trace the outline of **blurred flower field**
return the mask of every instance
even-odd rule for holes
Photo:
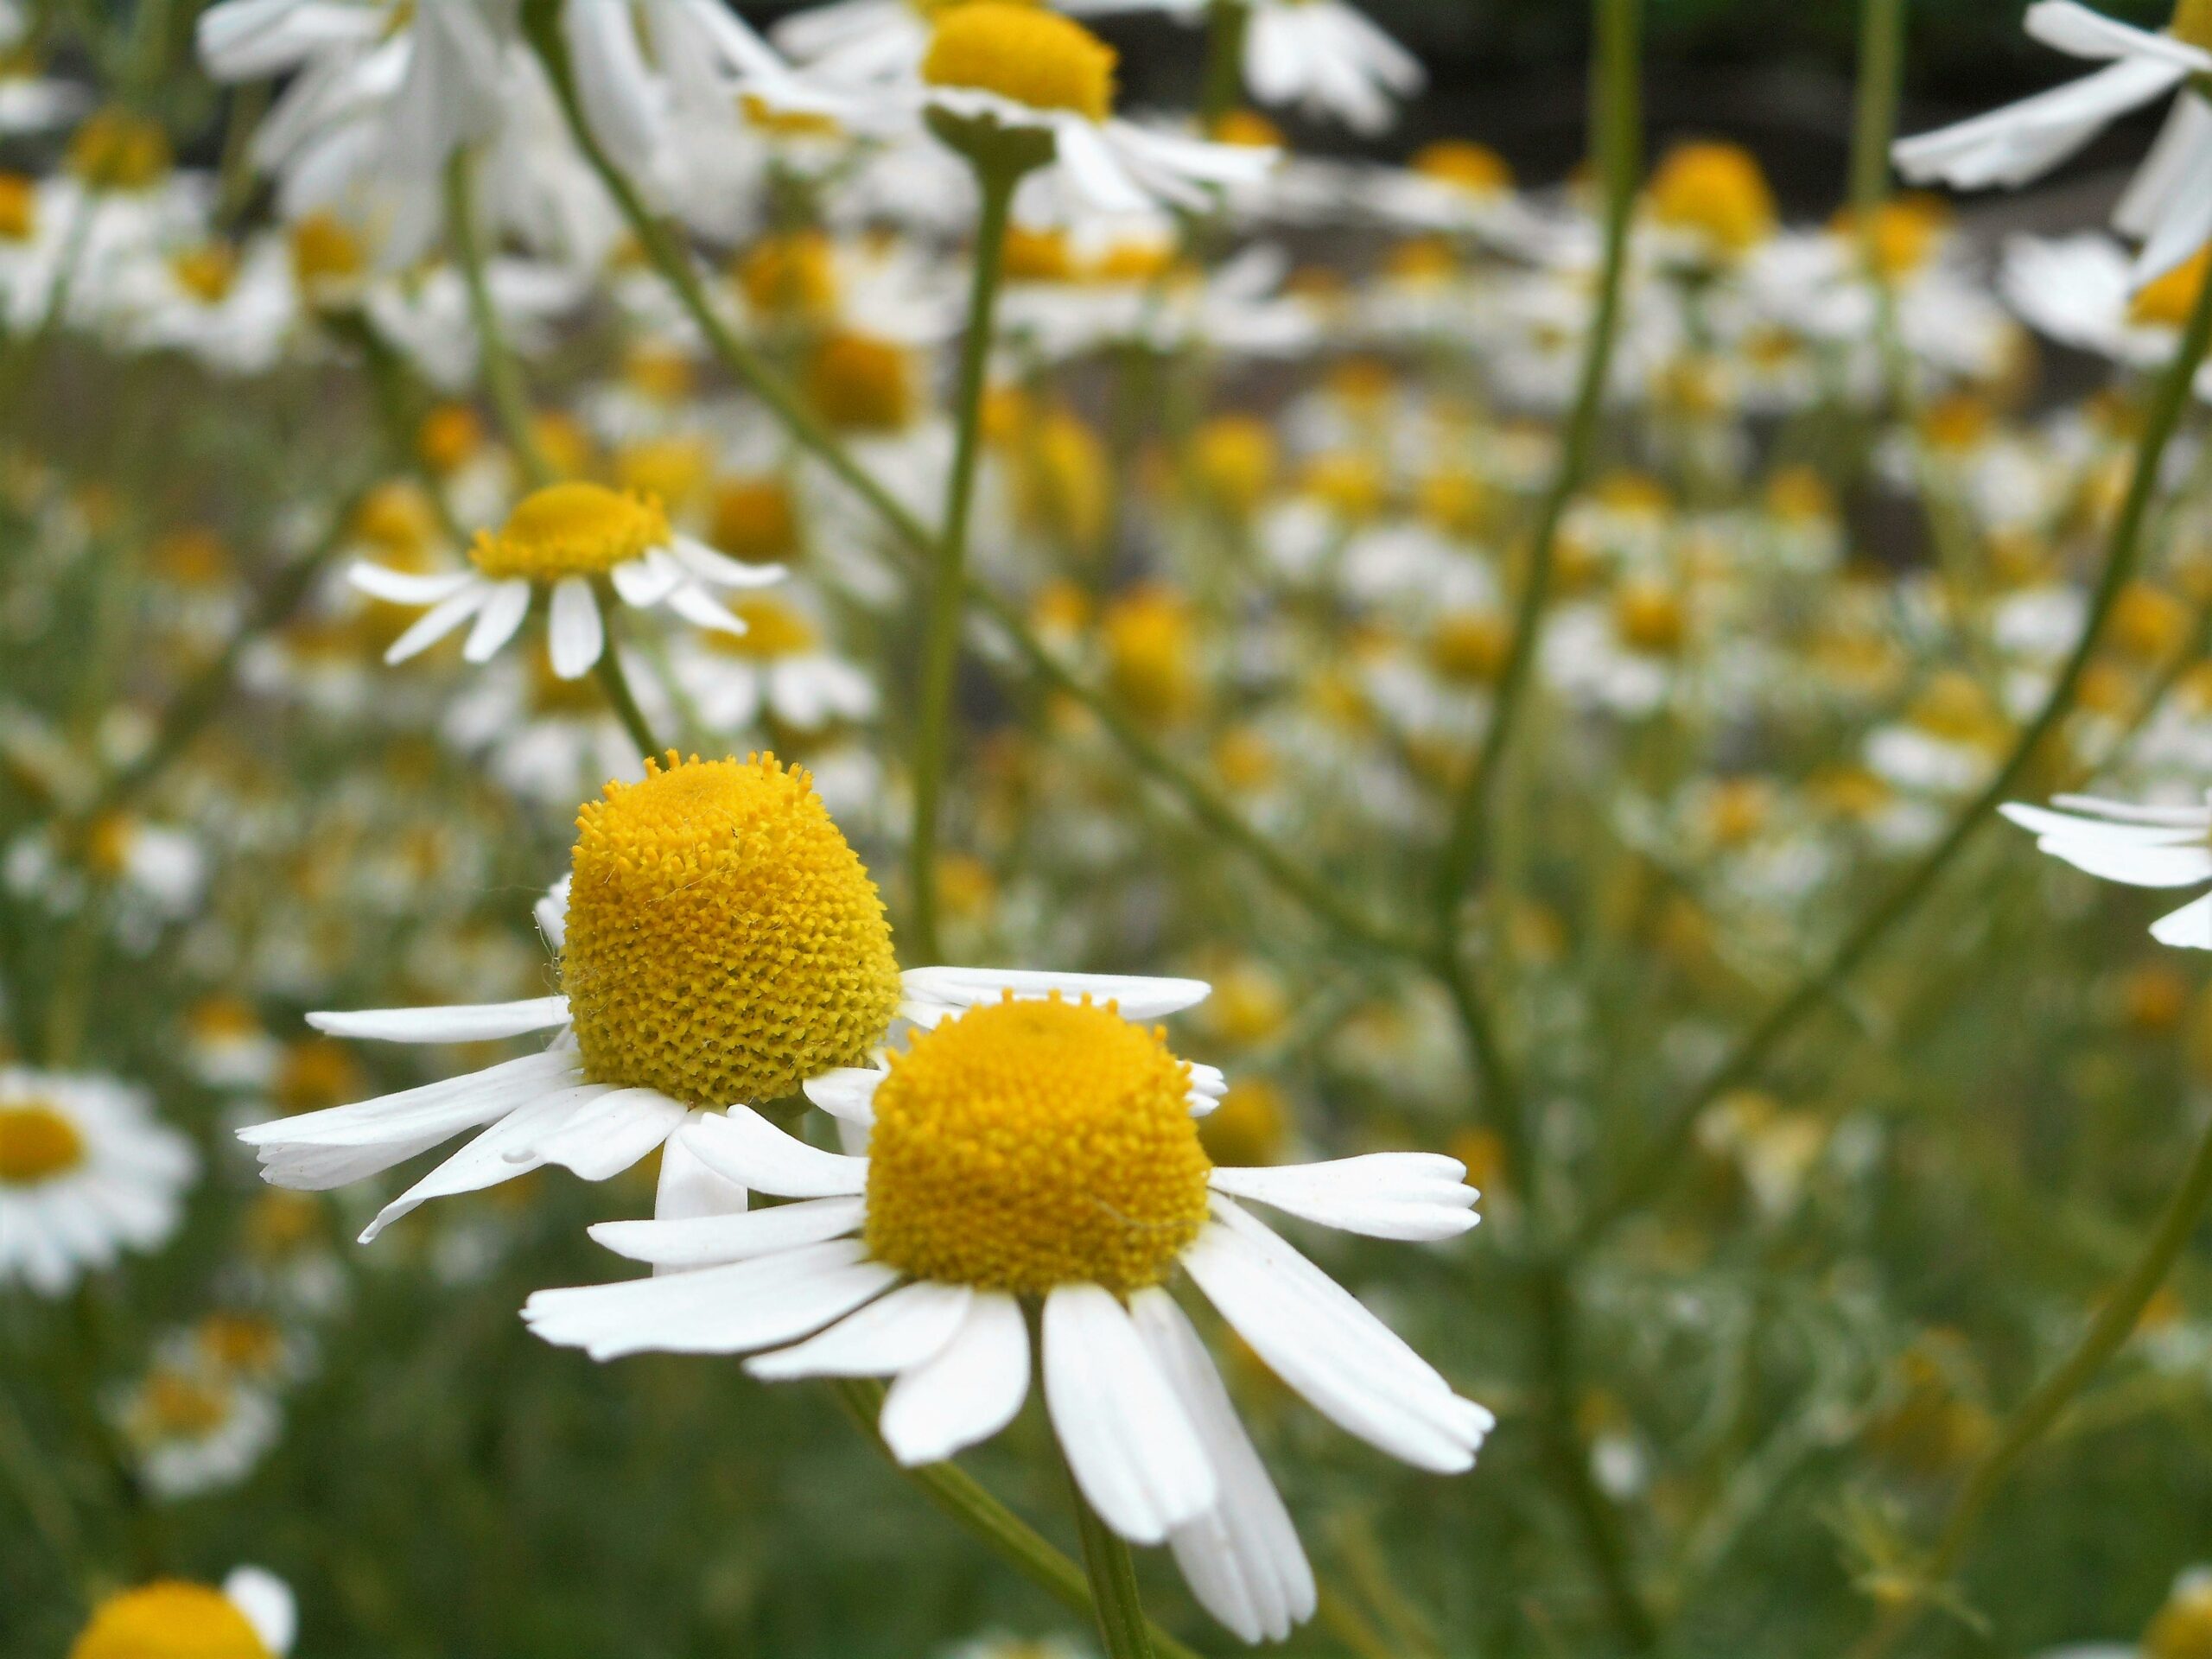
[[[2212,1658],[2212,0],[2148,18],[2049,0],[1988,20],[1990,54],[2043,54],[2037,91],[1931,131],[1899,130],[1919,11],[1858,0],[1851,156],[1811,217],[1726,133],[1652,137],[1643,0],[1591,0],[1586,160],[1566,177],[1517,177],[1478,107],[1352,0],[0,0],[0,1649],[79,1659],[759,1655],[764,1659],[1186,1659],[1260,1647],[1354,1659]],[[1987,230],[1990,190],[2057,190],[2037,233]],[[2078,156],[2128,155],[2088,214]]]

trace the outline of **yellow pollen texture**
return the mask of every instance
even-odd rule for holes
[[[53,1179],[80,1165],[86,1151],[81,1135],[69,1120],[48,1106],[34,1103],[0,1107],[0,1185],[31,1185]]]
[[[1188,1109],[1188,1069],[1169,1052],[1160,1032],[1128,1024],[1109,1008],[1057,1000],[985,1004],[918,1038],[876,1091],[870,1144],[866,1242],[873,1255],[918,1278],[1032,1295],[1080,1281],[1125,1293],[1161,1282],[1205,1221],[1210,1166]]]
[[[230,1599],[211,1587],[181,1581],[158,1581],[113,1596],[101,1605],[70,1649],[70,1659],[269,1659],[268,1650],[243,1612]]]
[[[1112,111],[1117,54],[1080,24],[1058,14],[1002,0],[976,0],[941,11],[920,73],[931,85],[987,91],[1033,108],[1071,110],[1093,121],[1104,121]]]
[[[471,550],[472,560],[486,576],[499,580],[518,577],[550,582],[569,575],[601,575],[670,540],[669,523],[657,498],[639,493],[621,493],[590,482],[568,481],[537,489],[517,505],[499,532],[480,531]]]
[[[809,774],[766,756],[679,763],[674,754],[637,785],[612,784],[580,813],[561,973],[587,1075],[595,1082],[654,1089],[691,1105],[717,1106],[779,1099],[823,1070],[861,1064],[887,1033],[901,990],[888,925],[877,888],[814,792]]]

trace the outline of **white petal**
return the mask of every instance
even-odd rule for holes
[[[2119,822],[2157,824],[2212,830],[2212,809],[2202,806],[2162,806],[2113,801],[2082,794],[2062,794],[2053,798],[2055,805],[2075,811],[2088,813]]]
[[[394,666],[421,653],[465,624],[491,597],[492,585],[472,577],[467,585],[433,607],[410,626],[385,652],[384,661]]]
[[[359,1236],[361,1244],[372,1243],[384,1230],[432,1198],[480,1191],[531,1173],[544,1162],[536,1151],[539,1142],[567,1124],[572,1115],[609,1091],[607,1085],[580,1083],[525,1103],[488,1128],[380,1210]]]
[[[1210,1180],[1214,1190],[1264,1204],[1325,1226],[1377,1237],[1411,1241],[1433,1241],[1456,1236],[1478,1224],[1473,1208],[1479,1195],[1465,1183],[1465,1166],[1454,1159],[1436,1154],[1382,1153],[1315,1164],[1255,1168],[1215,1168]]]
[[[722,1115],[702,1116],[683,1132],[685,1143],[707,1164],[733,1181],[780,1196],[805,1198],[858,1195],[866,1190],[868,1160],[825,1152],[810,1146],[778,1128],[749,1107],[737,1104]]]
[[[266,1651],[280,1659],[289,1652],[296,1633],[296,1606],[294,1596],[283,1581],[264,1568],[244,1565],[232,1571],[223,1582],[223,1594],[246,1618]]]
[[[745,1214],[749,1205],[749,1192],[743,1185],[731,1181],[700,1161],[679,1134],[671,1136],[663,1147],[661,1166],[657,1182],[654,1219],[668,1221]]]
[[[612,582],[621,601],[634,608],[645,609],[660,604],[683,580],[683,570],[671,559],[649,557],[627,561],[615,567],[610,574]]]
[[[2153,938],[2160,943],[2172,947],[2212,950],[2212,894],[2208,894],[2158,920],[2150,930]]]
[[[2086,77],[1947,128],[1897,141],[1891,157],[1905,177],[1916,183],[1942,179],[1964,188],[2021,183],[2053,166],[2120,116],[2163,94],[2183,78],[2184,72],[2155,60],[2123,60]]]
[[[417,1008],[311,1013],[305,1017],[311,1027],[334,1037],[416,1043],[463,1043],[505,1039],[568,1024],[569,1015],[566,997],[556,996],[497,1004],[434,1006]]]
[[[564,577],[553,589],[549,630],[549,652],[554,671],[559,678],[573,680],[589,671],[598,661],[604,645],[604,629],[595,597],[588,583],[580,576]]]
[[[2132,281],[2138,289],[2180,266],[2201,251],[2212,235],[2212,156],[2200,148],[2194,164],[2178,181],[2160,207],[2154,228],[2132,272]]]
[[[1218,1067],[1198,1062],[1185,1062],[1189,1075],[1188,1104],[1192,1116],[1200,1117],[1209,1116],[1218,1108],[1228,1090],[1226,1076]]]
[[[945,1349],[963,1325],[973,1294],[967,1287],[922,1281],[904,1286],[797,1346],[756,1357],[746,1363],[746,1370],[762,1380],[785,1380],[811,1376],[889,1376],[929,1362]]]
[[[2195,168],[2201,166],[2206,143],[2212,139],[2212,108],[2202,98],[2177,98],[2158,136],[2113,211],[2111,221],[2115,229],[2139,240],[2146,236],[2157,222],[2158,211]]]
[[[2094,60],[2147,58],[2169,63],[2189,73],[2212,73],[2212,55],[2170,35],[2147,31],[2125,24],[2071,0],[2039,0],[2026,11],[2023,26],[2031,37],[2075,57]]]
[[[397,571],[361,561],[348,568],[347,579],[351,586],[373,597],[402,606],[434,606],[480,580],[476,572],[469,570],[434,575]]]
[[[1197,1332],[1167,1292],[1154,1287],[1132,1297],[1129,1309],[1139,1331],[1199,1434],[1220,1484],[1220,1498],[1211,1511],[1171,1530],[1170,1545],[1194,1595],[1207,1610],[1247,1643],[1283,1640],[1316,1610],[1317,1594],[1314,1578],[1292,1521]]]
[[[463,647],[463,659],[475,664],[488,661],[515,634],[528,613],[531,590],[527,580],[513,579],[495,584]]]
[[[683,1103],[648,1088],[616,1089],[595,1099],[556,1134],[540,1141],[534,1151],[543,1163],[565,1167],[584,1180],[601,1181],[632,1166],[670,1138],[689,1113]]]
[[[836,1069],[808,1080],[804,1085],[804,1093],[813,1104],[832,1116],[847,1122],[871,1125],[874,1120],[873,1100],[876,1090],[889,1074],[886,1069],[849,1067]]]
[[[2090,874],[2129,886],[2156,888],[2192,885],[2212,879],[2212,849],[2202,846],[2145,847],[2107,839],[2052,835],[2039,839],[2038,849]]]
[[[1021,1309],[1014,1297],[1001,1292],[974,1293],[960,1328],[944,1349],[930,1360],[902,1374],[890,1389],[879,1420],[879,1433],[901,1465],[914,1466],[943,1459],[997,1433],[1016,1416],[1028,1392],[1031,1369],[1029,1335]]]
[[[857,1240],[838,1240],[723,1266],[599,1286],[541,1291],[531,1296],[523,1312],[525,1321],[543,1340],[584,1349],[596,1360],[646,1351],[696,1353],[740,1353],[787,1342],[817,1330],[889,1287],[899,1276],[895,1270],[866,1259],[864,1246]]]
[[[1284,1382],[1346,1431],[1416,1466],[1445,1474],[1466,1470],[1494,1421],[1484,1408],[1458,1397],[1439,1374],[1351,1296],[1265,1227],[1224,1198],[1215,1198],[1218,1224],[1208,1226],[1182,1256],[1182,1266],[1235,1330]]]
[[[1056,1287],[1046,1299],[1042,1329],[1044,1389],[1052,1420],[1077,1485],[1103,1522],[1122,1538],[1147,1545],[1165,1542],[1170,1530],[1211,1510],[1218,1497],[1217,1483],[1198,1435],[1123,1306],[1099,1286],[1077,1284]]]
[[[671,541],[672,556],[681,567],[699,580],[733,588],[753,588],[772,586],[785,579],[787,569],[779,563],[753,564],[734,559],[702,542],[679,534]]]
[[[902,991],[906,1001],[959,1010],[997,1001],[1008,990],[1019,1000],[1042,1000],[1056,991],[1071,1001],[1087,996],[1098,1004],[1116,1003],[1122,1017],[1133,1020],[1155,1019],[1187,1008],[1205,1000],[1211,989],[1206,982],[1180,978],[1058,972],[1009,969],[977,969],[940,966],[908,969],[902,976]]]
[[[761,1210],[687,1217],[600,1223],[587,1229],[590,1237],[606,1248],[631,1259],[658,1266],[688,1268],[726,1264],[843,1236],[858,1230],[865,1218],[865,1200],[858,1198],[836,1198],[791,1203]]]
[[[671,590],[665,601],[667,607],[694,626],[732,635],[741,635],[747,631],[745,622],[715,600],[695,582],[687,581]]]
[[[2091,840],[2104,837],[2113,845],[2171,846],[2204,838],[2208,829],[2204,814],[2191,808],[2196,822],[2177,824],[2125,823],[2076,816],[2021,804],[2007,803],[1998,809],[2005,819],[2041,836]]]

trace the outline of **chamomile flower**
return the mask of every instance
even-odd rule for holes
[[[2128,258],[2119,244],[2094,232],[2058,238],[2015,237],[2006,242],[2000,282],[2004,296],[2025,322],[2052,339],[2136,370],[2150,370],[2171,361],[2205,278],[2207,255],[2203,251],[2133,292]],[[2212,370],[2200,369],[2195,385],[2200,397],[2212,397]]]
[[[877,685],[864,669],[828,647],[823,638],[821,623],[810,609],[772,594],[738,600],[733,607],[747,626],[742,635],[707,634],[671,654],[671,669],[702,721],[715,732],[741,728],[764,716],[799,733],[814,733],[835,722],[872,719],[878,707]]]
[[[549,654],[556,676],[572,680],[589,671],[601,658],[607,640],[599,587],[637,609],[664,606],[696,626],[737,633],[745,626],[708,588],[752,589],[782,579],[782,566],[743,564],[673,529],[657,499],[583,481],[569,481],[539,488],[517,504],[499,531],[480,531],[470,550],[473,571],[427,576],[364,563],[352,568],[353,584],[376,599],[431,607],[385,654],[387,664],[404,662],[470,622],[463,657],[479,664],[493,656],[520,628],[538,588],[550,590]]]
[[[68,1659],[281,1659],[290,1651],[296,1630],[296,1606],[290,1589],[272,1573],[251,1566],[236,1568],[219,1588],[180,1580],[159,1580],[106,1597],[69,1649]]]
[[[109,1402],[110,1414],[147,1490],[160,1500],[176,1501],[233,1487],[245,1479],[275,1445],[282,1431],[282,1412],[272,1392],[257,1382],[203,1363],[162,1358]]]
[[[2133,28],[2069,0],[2039,0],[2027,10],[2024,25],[2031,36],[2068,54],[2107,64],[2089,76],[1947,128],[1899,141],[1891,152],[1898,170],[1913,181],[1941,181],[1961,188],[2021,185],[2041,176],[2080,150],[2117,118],[2175,92],[2174,105],[2158,138],[2113,212],[2114,228],[2145,243],[2133,275],[2138,284],[2162,276],[2212,238],[2212,107],[2191,82],[2212,72],[2212,6],[2201,0],[2178,0],[2168,30],[2155,32]]]
[[[1132,213],[1160,203],[1204,209],[1219,188],[1252,183],[1265,176],[1277,157],[1273,149],[1211,143],[1118,118],[1114,115],[1116,53],[1071,18],[1011,0],[969,0],[939,11],[909,94],[917,110],[980,130],[1049,137],[1052,159],[1024,181],[1024,196],[1033,200],[1061,192],[1089,211]]]
[[[1449,1239],[1475,1224],[1463,1165],[1440,1155],[1383,1154],[1301,1166],[1216,1168],[1201,1146],[1192,1106],[1200,1070],[1175,1058],[1160,1034],[1090,1000],[1015,1000],[1011,994],[950,1012],[877,1071],[811,1090],[817,1103],[868,1128],[865,1155],[836,1155],[801,1142],[743,1107],[685,1128],[686,1147],[730,1182],[802,1201],[703,1221],[612,1223],[592,1230],[612,1249],[671,1271],[647,1279],[536,1294],[524,1315],[539,1336],[604,1359],[644,1351],[754,1354],[747,1368],[760,1377],[893,1376],[878,1427],[893,1454],[908,1465],[939,1460],[998,1433],[1020,1412],[1037,1370],[1052,1425],[1079,1487],[1108,1526],[1137,1544],[1168,1544],[1200,1603],[1245,1640],[1281,1639],[1314,1610],[1314,1582],[1293,1525],[1194,1327],[1166,1286],[1185,1274],[1274,1373],[1341,1427],[1417,1467],[1446,1474],[1468,1469],[1494,1420],[1239,1202],[1244,1199],[1339,1230],[1404,1241]]]
[[[1149,1018],[1192,1005],[1206,994],[1198,982],[947,968],[899,970],[877,889],[802,772],[765,756],[706,762],[674,759],[634,785],[612,785],[581,812],[570,878],[539,911],[540,926],[558,954],[561,994],[519,1002],[310,1015],[310,1022],[330,1035],[416,1043],[465,1043],[554,1033],[546,1050],[422,1088],[244,1128],[272,1184],[315,1191],[345,1185],[404,1162],[467,1129],[484,1132],[384,1208],[362,1235],[364,1243],[430,1198],[482,1189],[552,1163],[591,1180],[614,1175],[664,1143],[693,1110],[772,1100],[873,1075],[867,1070],[899,1020],[923,1026],[1002,993],[1113,995]]]
[[[197,1173],[197,1159],[187,1139],[154,1117],[149,1096],[134,1086],[100,1075],[44,1072],[13,1067],[0,1069],[0,1284],[20,1281],[41,1296],[60,1296],[86,1271],[111,1267],[123,1249],[152,1250],[166,1242],[181,1219],[181,1194]]]
[[[2020,804],[2006,804],[2000,810],[2010,821],[2035,835],[2038,849],[2100,879],[2144,888],[2179,888],[2212,882],[2212,795],[2203,805],[2139,805],[2075,795],[2056,797],[2056,810]],[[2179,947],[2212,950],[2212,893],[2154,922],[2150,932],[2159,943]]]

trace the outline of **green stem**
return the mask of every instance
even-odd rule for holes
[[[665,753],[636,700],[621,663],[613,624],[615,604],[610,584],[602,578],[594,582],[594,601],[599,607],[607,636],[592,672],[610,706],[645,760],[656,760]]]
[[[834,1392],[859,1429],[893,1467],[943,1511],[1003,1558],[1014,1568],[1069,1610],[1088,1619],[1096,1616],[1093,1593],[1084,1571],[1005,1506],[955,1463],[948,1461],[912,1467],[899,1464],[882,1442],[875,1426],[886,1391],[879,1382],[852,1380],[834,1382]],[[1198,1659],[1192,1649],[1155,1627],[1148,1631],[1149,1652],[1159,1659]]]
[[[1888,196],[1891,146],[1895,130],[1903,60],[1904,0],[1861,0],[1854,118],[1849,176],[1849,200],[1860,236],[1871,238],[1872,213]]]
[[[1582,1249],[1662,1186],[1688,1147],[1698,1116],[1713,1100],[1751,1080],[1802,1020],[1826,1002],[1929,893],[1997,807],[2012,793],[2042,748],[2071,710],[2084,672],[2101,644],[2112,608],[2138,566],[2144,528],[2166,450],[2180,421],[2195,370],[2212,340],[2212,284],[2205,286],[2171,363],[2160,378],[2146,416],[2127,493],[2113,527],[2104,569],[2079,639],[2037,712],[1989,784],[1961,810],[1942,837],[1835,948],[1824,963],[1774,1004],[1713,1071],[1671,1111],[1586,1218],[1576,1243]]]
[[[958,664],[966,553],[981,444],[985,381],[1012,198],[1021,175],[1014,168],[977,161],[976,173],[982,195],[970,296],[957,383],[956,449],[947,488],[944,514],[930,581],[914,743],[913,810],[908,865],[912,934],[918,960],[939,961],[936,893],[936,864],[940,804]]]
[[[35,1529],[82,1592],[88,1590],[95,1573],[85,1549],[83,1535],[65,1489],[41,1459],[39,1448],[7,1390],[0,1387],[0,1469],[6,1471]]]
[[[1604,194],[1604,247],[1598,293],[1557,467],[1541,505],[1529,550],[1510,648],[1482,745],[1459,789],[1433,882],[1435,928],[1444,941],[1456,938],[1459,907],[1483,861],[1491,828],[1491,802],[1535,664],[1544,607],[1548,598],[1558,532],[1567,505],[1588,471],[1618,334],[1628,238],[1642,158],[1641,0],[1596,0],[1597,56],[1592,67],[1592,147],[1599,164]]]
[[[2064,1362],[2031,1392],[2006,1421],[1997,1441],[1973,1468],[1949,1512],[1936,1547],[1904,1599],[1891,1606],[1853,1653],[1853,1659],[1883,1659],[1915,1624],[1931,1592],[1940,1589],[1956,1568],[1990,1504],[2013,1468],[2133,1333],[2143,1313],[2195,1232],[2212,1192],[2212,1124],[2207,1124],[2184,1176],[2139,1257],[2105,1299],[2096,1317]]]
[[[478,339],[480,372],[487,400],[507,442],[534,488],[554,481],[556,474],[537,439],[533,417],[519,369],[506,340],[490,286],[474,197],[474,155],[466,146],[456,149],[447,168],[446,198],[448,237],[465,279],[472,320]]]
[[[1070,1497],[1077,1525],[1084,1562],[1091,1591],[1096,1622],[1108,1659],[1156,1659],[1136,1581],[1134,1562],[1127,1543],[1098,1517],[1069,1467],[1067,1472]]]
[[[1251,12],[1247,0],[1212,0],[1207,20],[1208,31],[1198,114],[1202,131],[1210,137],[1219,121],[1239,107],[1243,89],[1243,60]]]

